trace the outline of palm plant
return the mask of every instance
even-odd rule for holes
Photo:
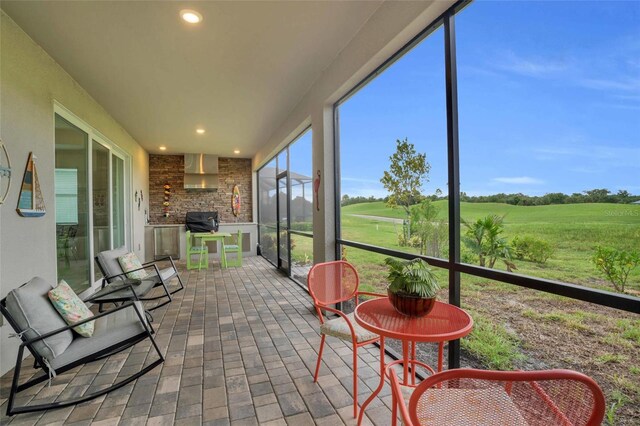
[[[390,284],[388,290],[395,294],[425,298],[435,298],[439,287],[437,280],[435,276],[425,261],[418,258],[407,261],[389,257],[384,260],[389,268],[389,274],[388,279]]]
[[[502,237],[504,216],[492,215],[487,215],[486,217],[477,219],[474,223],[462,222],[467,229],[463,240],[467,245],[478,257],[479,266],[493,268],[498,259],[504,262],[509,272],[516,268],[512,260],[512,250],[506,238]]]

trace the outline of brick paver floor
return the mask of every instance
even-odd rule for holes
[[[183,262],[179,264],[186,288],[176,294],[172,304],[154,311],[155,338],[166,358],[163,364],[133,383],[99,398],[80,405],[44,412],[5,417],[6,403],[12,372],[1,377],[0,423],[15,425],[74,424],[121,425],[254,425],[355,424],[352,414],[352,385],[351,346],[335,338],[327,338],[318,384],[312,378],[320,342],[318,321],[307,293],[260,257],[244,258],[244,267],[221,270],[216,262],[206,271],[185,271]],[[130,349],[103,360],[88,364],[56,377],[49,388],[46,383],[21,393],[17,404],[36,403],[80,395],[109,385],[155,359],[149,343],[143,342]],[[378,384],[378,348],[372,345],[359,350],[359,399],[361,404]],[[390,425],[390,391],[386,385],[380,395],[366,410],[368,424]],[[26,361],[23,380],[35,373]]]

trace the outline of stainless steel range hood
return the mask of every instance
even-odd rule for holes
[[[214,155],[198,154],[184,154],[185,171],[184,178],[184,188],[191,189],[218,189],[218,157]]]

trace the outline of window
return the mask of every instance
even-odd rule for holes
[[[633,203],[640,199],[637,177],[640,173],[640,138],[637,34],[640,29],[640,4],[627,2],[553,3],[527,2],[459,2],[426,30],[427,38],[407,46],[336,105],[337,147],[342,202],[337,228],[341,254],[360,269],[368,290],[381,291],[387,284],[384,258],[390,255],[406,259],[421,257],[434,266],[442,288],[448,286],[450,303],[462,304],[476,322],[472,334],[462,341],[462,354],[455,342],[448,347],[449,367],[467,366],[502,369],[524,368],[536,364],[576,369],[597,377],[609,400],[626,401],[616,408],[615,416],[622,423],[633,420],[638,400],[633,373],[638,369],[631,330],[637,326],[637,313],[640,267],[629,273],[628,294],[617,294],[598,269],[597,246],[628,253],[640,250],[640,207]],[[412,120],[422,115],[424,139],[414,133],[407,136],[418,152],[425,151],[431,164],[430,183],[421,188],[422,196],[451,210],[432,217],[446,220],[447,234],[456,236],[439,255],[420,255],[411,242],[396,240],[403,216],[387,207],[377,180],[390,153],[389,147],[379,141],[387,131],[403,126],[411,130]],[[420,92],[421,84],[429,85],[431,72],[448,76],[443,87],[448,103],[444,103],[439,91]],[[439,151],[441,145],[422,142],[439,134],[452,155]],[[418,357],[428,361],[434,348],[418,345]],[[602,374],[601,364],[617,364],[615,373]],[[432,56],[416,60],[436,39]],[[418,230],[410,223],[407,227],[411,240]],[[436,196],[432,183],[443,191]],[[438,35],[443,22],[444,39]]]
[[[640,30],[640,7],[638,3],[598,2],[569,3],[559,2],[476,2],[456,16],[460,141],[461,213],[463,220],[476,228],[480,219],[495,216],[503,232],[496,241],[482,241],[485,250],[499,254],[479,257],[477,242],[463,239],[463,262],[501,270],[514,269],[521,274],[614,291],[614,287],[592,262],[597,245],[623,251],[640,250],[640,206],[630,203],[640,197],[640,119],[639,50],[637,41]],[[635,268],[628,277],[627,288],[640,291],[640,268]],[[462,236],[468,233],[469,227],[462,226]]]
[[[338,104],[336,111],[339,121],[340,189],[340,239],[364,243],[408,253],[440,258],[448,257],[447,180],[447,148],[443,32],[440,26],[356,92]],[[417,196],[401,196],[393,208],[388,201],[391,194],[380,180],[392,170],[391,158],[399,145],[405,145],[414,149],[414,157],[424,155],[427,172],[422,174],[422,184],[415,187]],[[369,284],[374,283],[377,291],[383,291],[386,286],[387,269],[383,257],[367,251],[343,247],[341,257],[356,264],[370,275]]]
[[[56,208],[56,224],[78,224],[78,173],[76,169],[55,169],[55,186]]]

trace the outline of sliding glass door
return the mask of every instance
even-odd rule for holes
[[[88,170],[89,134],[59,116],[55,115],[55,171],[56,231],[58,280],[65,280],[77,293],[86,290],[91,285],[90,278],[91,263],[89,239],[90,232],[89,209],[89,174]]]
[[[127,165],[126,157],[117,148],[100,137],[90,128],[70,115],[55,113],[55,189],[57,260],[58,280],[64,279],[78,294],[87,289],[102,276],[99,269],[91,259],[100,252],[125,245],[127,241],[126,198]]]
[[[125,223],[125,197],[124,193],[125,171],[125,160],[117,155],[112,153],[112,179],[111,183],[112,193],[112,246],[115,248],[125,245],[125,238],[126,234]]]

